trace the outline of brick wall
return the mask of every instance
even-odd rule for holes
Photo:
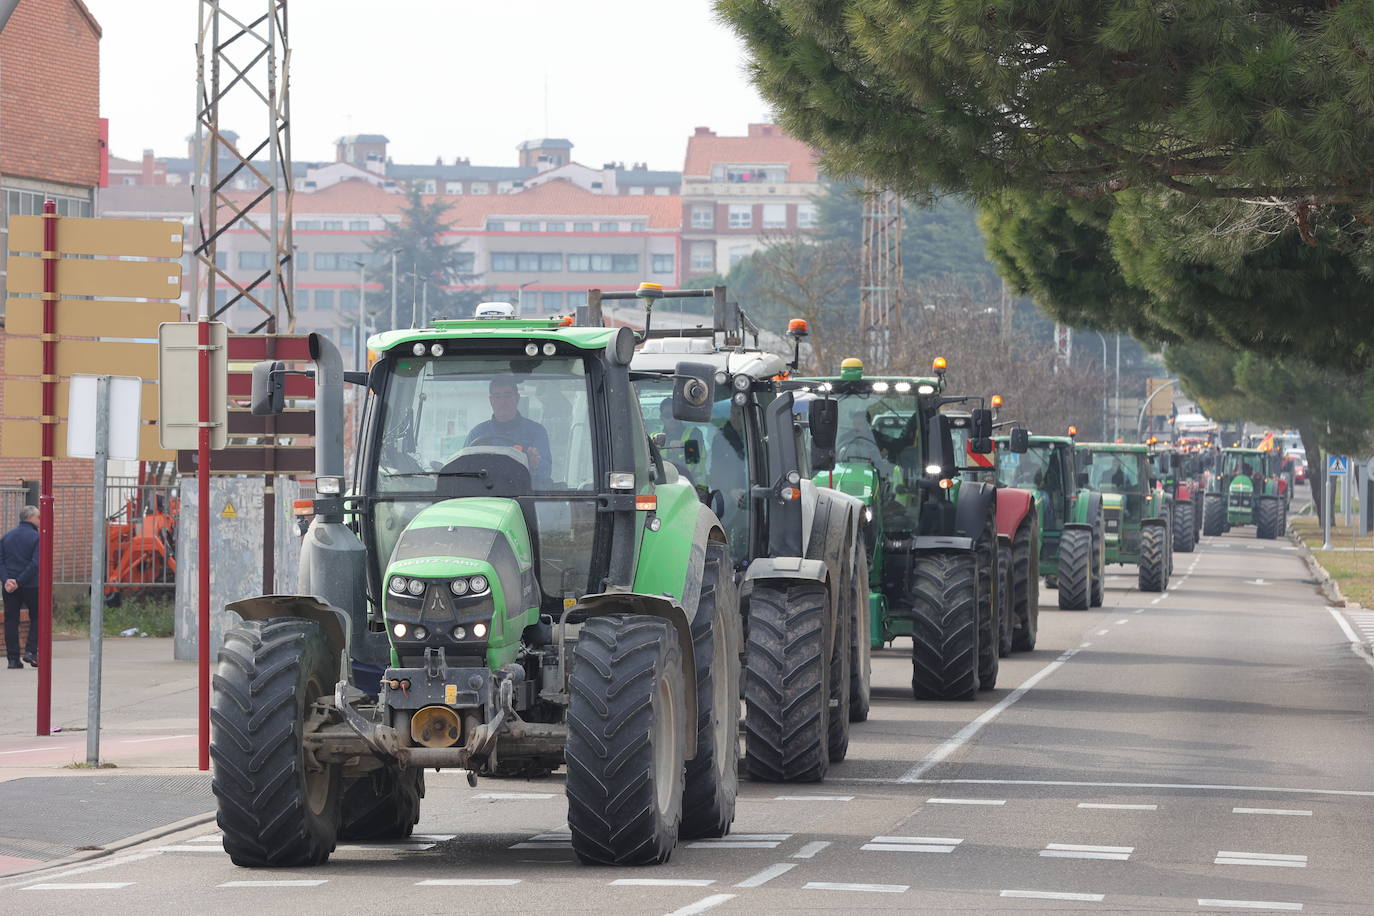
[[[99,62],[99,27],[80,0],[22,0],[0,36],[0,174],[96,187],[100,173]]]

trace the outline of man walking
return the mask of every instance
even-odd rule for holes
[[[40,531],[37,526],[39,512],[35,506],[26,506],[21,509],[18,525],[0,538],[0,578],[3,582],[4,628],[9,669],[23,668],[23,661],[37,668],[38,621],[37,616]],[[21,663],[19,640],[20,606],[28,608],[30,625]]]

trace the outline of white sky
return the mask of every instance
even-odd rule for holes
[[[425,163],[467,155],[475,165],[514,165],[519,141],[544,135],[572,139],[574,159],[596,168],[606,161],[647,161],[652,169],[681,169],[686,138],[697,124],[728,134],[743,134],[747,122],[769,120],[767,107],[744,76],[744,53],[734,34],[716,20],[707,0],[290,0],[292,143],[296,161],[333,160],[335,138],[352,133],[384,133],[391,141],[389,153],[396,162]],[[186,156],[186,138],[194,129],[197,0],[85,0],[104,30],[101,45],[101,112],[110,119],[111,152],[119,157],[138,158],[146,147],[163,156]],[[221,125],[241,134],[241,144],[263,140],[267,118],[222,110]],[[258,13],[267,9],[267,0],[224,0],[226,10]]]

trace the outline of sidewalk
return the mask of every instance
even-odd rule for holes
[[[172,639],[105,638],[103,651],[100,760],[115,766],[107,769],[68,769],[86,759],[89,646],[86,640],[59,640],[54,642],[51,736],[36,737],[37,670],[32,668],[0,671],[0,787],[0,875],[84,854],[98,855],[121,840],[211,812],[215,808],[208,775],[197,770],[197,669],[194,663],[174,661]]]

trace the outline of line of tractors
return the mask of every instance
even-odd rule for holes
[[[315,498],[296,504],[304,529],[297,595],[254,596],[229,605],[244,621],[226,634],[213,681],[211,755],[224,847],[238,866],[321,865],[340,841],[407,837],[418,820],[427,767],[491,777],[536,776],[564,767],[572,848],[588,864],[646,864],[666,861],[679,839],[724,836],[734,820],[738,780],[819,781],[848,751],[850,726],[869,717],[872,651],[909,637],[915,699],[963,701],[995,686],[1000,658],[1036,647],[1041,576],[1066,610],[1102,605],[1107,564],[1137,565],[1141,590],[1166,589],[1174,550],[1193,550],[1198,528],[1256,523],[1262,538],[1281,530],[1263,454],[1226,454],[1210,478],[1193,452],[1038,435],[998,417],[1001,399],[953,393],[941,358],[927,375],[873,376],[851,358],[831,377],[797,373],[806,322],[792,321],[779,354],[723,290],[666,290],[648,282],[632,292],[593,292],[575,320],[498,315],[380,333],[367,343],[376,358],[367,372],[347,372],[329,340],[311,335],[317,405]],[[699,328],[654,330],[655,303],[704,297],[710,319]],[[282,411],[287,366],[269,360],[253,369],[253,411]],[[352,472],[344,474],[344,386],[365,391]],[[643,307],[643,331],[606,320],[617,299]]]

